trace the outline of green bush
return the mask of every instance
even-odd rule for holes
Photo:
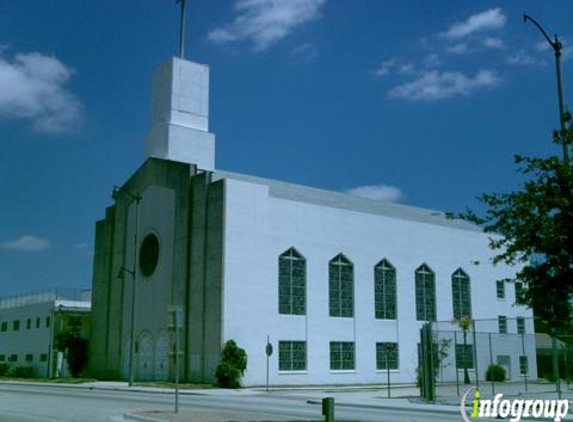
[[[5,376],[9,369],[10,368],[8,364],[4,363],[0,363],[0,376]]]
[[[488,366],[486,373],[486,381],[495,382],[501,382],[506,380],[506,371],[504,367],[500,365],[492,364]]]
[[[55,339],[55,347],[58,351],[65,352],[69,370],[73,378],[78,378],[87,364],[88,360],[88,340],[82,337],[81,336],[81,319],[78,317],[70,317],[67,329],[58,333]]]
[[[29,366],[16,366],[12,367],[7,371],[6,376],[16,378],[32,378],[34,375],[34,371],[33,367]]]
[[[247,355],[244,349],[240,348],[234,340],[229,340],[224,344],[221,357],[221,361],[217,367],[216,372],[216,376],[219,386],[225,388],[240,388],[240,378],[243,376],[247,366]]]

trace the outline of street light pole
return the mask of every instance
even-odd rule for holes
[[[557,81],[559,108],[559,119],[561,132],[564,136],[566,127],[565,123],[567,120],[567,114],[564,100],[562,76],[561,56],[562,44],[557,35],[554,36],[554,40],[551,39],[547,33],[537,21],[526,14],[523,15],[524,22],[530,21],[532,23],[537,27],[554,51],[556,63]],[[563,160],[567,165],[569,162],[569,154],[567,142],[563,142]]]
[[[142,197],[138,194],[133,194],[123,187],[120,188],[114,187],[112,198],[116,200],[120,192],[125,194],[135,201],[135,227],[133,253],[133,271],[122,266],[122,271],[127,271],[132,275],[131,304],[130,327],[130,340],[129,363],[129,384],[130,388],[134,384],[135,368],[135,321],[137,282],[136,278],[137,270],[137,258],[139,207]]]

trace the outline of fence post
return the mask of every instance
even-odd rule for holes
[[[476,320],[472,319],[473,342],[474,358],[474,362],[476,381],[476,387],[480,388],[479,387],[479,372],[478,368],[477,349],[477,341],[476,336],[475,321]]]
[[[529,360],[530,359],[526,358],[526,364],[527,364],[523,370],[524,379],[525,385],[525,390],[527,393],[528,389],[528,376],[529,364]],[[521,336],[522,350],[522,354],[523,356],[527,356],[525,352],[525,344],[524,340],[525,334],[522,334]],[[521,361],[520,363],[520,371],[521,369]]]
[[[557,343],[556,339],[553,334],[551,337],[552,339],[552,346],[553,368],[553,374],[556,380],[556,389],[558,396],[559,399],[561,399],[561,390],[559,372],[558,362],[557,349]]]
[[[490,364],[491,367],[493,364],[493,353],[492,344],[491,333],[488,333],[489,343]],[[492,396],[495,396],[495,389],[494,385],[495,381],[493,376],[491,376],[491,382]]]
[[[456,381],[457,395],[459,398],[460,394],[459,376],[458,369],[458,365],[456,352],[457,344],[457,331],[454,331],[454,358],[455,356],[454,363],[456,377]]]

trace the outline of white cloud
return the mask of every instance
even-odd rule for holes
[[[465,43],[458,43],[454,45],[446,48],[446,51],[450,53],[457,54],[463,54],[467,53],[469,49],[467,44]]]
[[[51,248],[51,244],[50,241],[31,235],[26,235],[18,238],[6,241],[1,244],[2,249],[17,251],[43,251]]]
[[[414,65],[410,63],[408,63],[401,65],[399,68],[399,73],[404,74],[411,74],[415,72],[415,69]]]
[[[383,61],[379,64],[378,68],[374,71],[375,75],[380,76],[384,76],[390,73],[391,70],[395,67],[397,63],[396,59],[389,59],[384,61]]]
[[[523,49],[512,54],[509,54],[506,58],[506,63],[513,65],[531,65],[536,63],[536,61],[531,55],[527,54]]]
[[[455,23],[445,32],[440,35],[443,37],[453,39],[460,39],[475,33],[484,31],[500,29],[504,27],[507,19],[500,8],[494,8],[471,16],[464,21]]]
[[[236,41],[251,41],[258,52],[266,49],[290,34],[295,28],[307,22],[319,18],[321,9],[328,0],[238,0],[235,4],[234,8],[237,14],[234,21],[211,31],[208,35],[209,40],[218,44],[223,44]]]
[[[456,96],[468,96],[478,90],[493,87],[499,85],[501,81],[495,72],[488,70],[481,70],[473,78],[465,75],[459,72],[441,72],[433,71],[423,72],[414,80],[395,87],[388,94],[390,98],[395,98],[413,101],[434,100],[444,99]]]
[[[306,44],[299,45],[293,48],[290,53],[292,57],[297,57],[307,62],[312,60],[318,56],[318,49],[311,43],[304,43]]]
[[[500,49],[504,48],[504,42],[502,39],[494,37],[486,37],[486,38],[482,40],[482,43],[485,47],[493,49]]]
[[[29,53],[25,54],[17,54],[11,62],[0,56],[0,117],[26,119],[31,121],[35,129],[42,132],[57,133],[69,132],[77,129],[82,111],[83,106],[75,96],[63,87],[75,71],[61,63],[57,58],[39,53]]]
[[[573,58],[573,46],[568,43],[565,38],[561,38],[560,40],[563,46],[561,52],[563,62],[572,58]],[[550,51],[553,53],[553,49],[547,41],[538,41],[534,46],[535,50],[539,52],[543,52]]]
[[[94,253],[90,246],[91,245],[86,242],[79,242],[74,245],[75,249],[82,252],[86,256],[90,258],[94,257]]]
[[[345,192],[352,195],[360,197],[373,199],[388,202],[397,202],[401,200],[404,196],[400,189],[396,187],[382,184],[377,184],[375,185],[367,185],[354,188],[346,190]]]
[[[441,61],[440,56],[437,54],[433,53],[426,56],[423,62],[425,67],[432,68],[440,66],[442,62]]]

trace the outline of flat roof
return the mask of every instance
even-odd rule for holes
[[[447,218],[445,212],[378,200],[360,197],[346,193],[332,191],[269,179],[221,170],[214,170],[213,175],[213,180],[232,179],[250,183],[268,186],[270,196],[283,199],[323,206],[384,216],[386,217],[446,227],[484,233],[480,227],[460,219]]]

